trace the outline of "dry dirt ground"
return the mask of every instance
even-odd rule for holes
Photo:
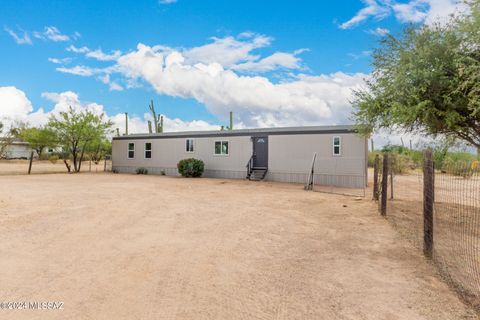
[[[0,319],[326,319],[478,319],[440,279],[418,250],[402,239],[387,221],[379,217],[370,197],[360,200],[345,196],[303,191],[300,185],[212,179],[189,179],[155,176],[86,173],[73,175],[64,174],[20,176],[0,176],[0,301],[31,302],[59,301],[64,303],[62,310],[0,310]]]

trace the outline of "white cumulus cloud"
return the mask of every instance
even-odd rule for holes
[[[233,111],[237,121],[249,127],[272,126],[331,124],[350,122],[347,115],[351,109],[350,101],[353,89],[357,89],[363,85],[366,74],[347,74],[339,72],[334,74],[312,75],[291,72],[286,76],[282,76],[282,70],[297,71],[304,70],[301,59],[298,55],[307,50],[302,48],[291,53],[277,52],[264,57],[255,50],[271,45],[272,38],[250,32],[235,37],[213,38],[211,43],[192,48],[173,49],[162,45],[150,46],[140,43],[136,49],[120,56],[113,64],[105,68],[92,68],[84,66],[56,69],[60,71],[85,76],[97,75],[97,79],[110,86],[110,90],[120,90],[136,86],[140,83],[146,83],[152,86],[158,94],[188,99],[193,99],[206,106],[209,112],[224,120],[229,111]],[[259,74],[276,71],[282,80],[277,82]],[[121,78],[113,83],[110,78],[111,74]],[[80,48],[69,48],[76,51]]]
[[[363,79],[368,75],[362,74],[349,75],[342,73],[328,75],[312,76],[300,75],[291,81],[276,83],[271,82],[268,78],[259,76],[242,76],[229,69],[225,69],[221,64],[214,62],[208,64],[198,63],[193,65],[186,63],[185,57],[179,52],[171,52],[165,53],[140,43],[135,51],[121,57],[118,61],[118,70],[129,78],[140,78],[152,85],[158,93],[176,97],[192,98],[206,105],[209,111],[218,116],[226,114],[232,109],[246,126],[270,126],[331,123],[346,122],[343,111],[350,108],[351,89],[358,88],[363,84]]]
[[[125,121],[125,115],[122,113],[111,115],[107,114],[104,106],[95,102],[90,102],[82,101],[77,93],[71,91],[59,92],[43,92],[41,96],[53,104],[49,111],[45,111],[45,108],[39,108],[34,112],[32,104],[23,91],[12,86],[7,87],[0,87],[0,120],[5,124],[7,128],[16,121],[24,122],[32,126],[41,126],[47,123],[51,115],[57,115],[61,112],[67,111],[70,106],[77,111],[83,111],[88,110],[98,115],[105,114],[105,116],[113,122],[113,129],[119,128],[121,133],[124,133]],[[165,131],[217,130],[221,127],[214,125],[202,120],[184,121],[177,118],[170,118],[165,116],[164,121]],[[129,116],[129,133],[143,133],[148,132],[147,120],[151,120],[151,115],[147,113],[140,116],[134,114]]]

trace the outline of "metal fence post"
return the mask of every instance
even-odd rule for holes
[[[375,157],[374,164],[374,172],[373,191],[373,200],[378,201],[379,197],[379,185],[378,187],[379,179],[379,175],[380,159],[378,153]]]
[[[381,200],[381,214],[382,216],[386,216],[387,212],[387,199],[388,185],[389,165],[389,157],[387,153],[385,153],[383,157],[382,179]]]
[[[423,169],[424,189],[423,205],[424,225],[424,254],[428,257],[432,257],[433,249],[433,221],[434,199],[434,170],[433,157],[432,150],[429,149],[424,152],[424,164]]]

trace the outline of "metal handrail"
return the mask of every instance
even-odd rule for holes
[[[246,166],[247,168],[247,179],[248,177],[251,173],[251,171],[253,167],[254,155],[252,155],[248,162]]]

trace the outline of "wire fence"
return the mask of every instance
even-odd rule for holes
[[[54,161],[34,159],[30,162],[30,160],[17,159],[13,160],[0,160],[0,175],[16,175],[39,174],[49,174],[68,173],[67,168],[62,159],[59,159]],[[97,162],[91,161],[83,161],[81,167],[81,172],[89,172],[93,173],[110,172],[112,171],[112,164],[110,158],[107,158]]]
[[[432,260],[442,276],[460,294],[463,299],[480,311],[480,167],[477,161],[437,164],[433,161],[431,152],[427,151],[424,156],[423,168],[414,168],[407,174],[395,174],[394,166],[395,162],[391,155],[385,154],[383,158],[375,161],[374,188],[373,198],[379,202],[379,211],[382,215],[382,204],[384,208],[384,215],[400,234],[421,250]]]

